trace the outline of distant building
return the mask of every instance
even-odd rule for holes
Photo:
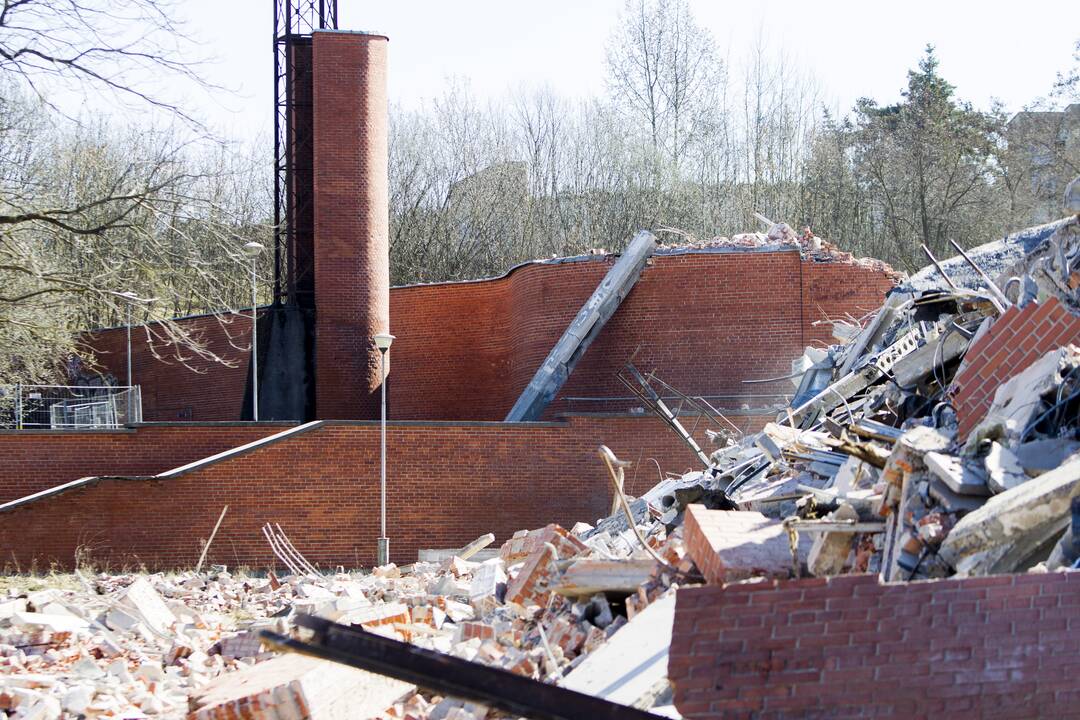
[[[1031,168],[1026,180],[1017,190],[1018,207],[1030,207],[1030,224],[1042,224],[1062,216],[1062,198],[1064,190],[1070,180],[1080,174],[1080,103],[1073,103],[1061,111],[1019,112],[1008,122],[1008,141],[1011,153],[1021,166]]]

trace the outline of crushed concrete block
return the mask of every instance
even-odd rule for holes
[[[560,594],[570,596],[590,596],[600,592],[632,592],[648,580],[656,567],[656,562],[650,558],[642,559],[625,559],[611,560],[587,558],[582,558],[573,562],[563,573],[558,584],[552,589]]]
[[[927,469],[944,482],[954,492],[961,495],[984,496],[990,495],[990,489],[987,484],[987,474],[985,469],[979,461],[972,459],[967,459],[938,452],[927,452],[923,458]]]
[[[807,559],[808,572],[816,577],[826,577],[841,574],[851,553],[855,535],[849,532],[818,532],[813,540]],[[859,518],[858,514],[851,505],[845,503],[824,517],[828,520],[857,522]]]
[[[1047,438],[1022,443],[1013,448],[1013,453],[1027,474],[1031,476],[1037,476],[1054,469],[1065,463],[1071,456],[1080,454],[1080,441],[1070,440],[1066,438]]]
[[[74,632],[89,629],[89,622],[69,614],[48,614],[32,612],[16,611],[11,614],[11,624],[28,628],[40,628],[55,632]]]
[[[4,602],[0,602],[0,620],[6,620],[11,618],[15,612],[27,612],[27,600],[24,598],[16,598]]]
[[[474,571],[468,593],[470,602],[479,612],[491,611],[499,602],[500,596],[505,593],[506,585],[508,579],[504,567],[504,561],[500,558],[494,558],[483,563]]]
[[[126,609],[134,611],[151,629],[160,634],[168,634],[172,626],[176,621],[176,617],[146,578],[140,578],[130,585],[120,598],[120,604]]]
[[[966,576],[1009,571],[1025,559],[1027,555],[1066,527],[1070,518],[1070,505],[1072,498],[1080,495],[1080,457],[1054,470],[992,497],[982,506],[960,519],[941,545],[940,556],[957,570],[957,575]]]
[[[984,461],[987,472],[987,486],[995,494],[1003,492],[1027,481],[1029,478],[1019,460],[1009,449],[997,442],[992,442],[990,449]]]

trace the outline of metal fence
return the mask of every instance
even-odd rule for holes
[[[0,429],[79,429],[120,427],[126,424],[142,422],[141,392],[139,386],[84,386],[28,385],[0,385]]]

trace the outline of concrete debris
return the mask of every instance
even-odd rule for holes
[[[496,556],[490,533],[459,549],[429,553],[414,564],[322,574],[300,556],[277,526],[265,528],[266,539],[293,573],[284,577],[233,575],[220,568],[200,574],[76,576],[48,589],[9,587],[0,594],[0,719],[78,717],[337,717],[353,704],[366,716],[390,719],[504,717],[497,711],[353,669],[278,653],[260,641],[260,630],[304,642],[312,616],[417,648],[662,714],[668,691],[666,657],[676,588],[695,583],[730,584],[791,577],[874,573],[889,581],[1070,569],[1080,558],[1080,341],[1080,284],[1070,281],[1080,269],[1080,216],[953,259],[927,270],[892,292],[864,325],[849,321],[833,326],[838,345],[808,351],[794,366],[795,400],[758,434],[713,433],[715,452],[701,451],[704,469],[665,479],[638,497],[626,497],[621,462],[607,448],[581,479],[614,494],[611,515],[566,527],[554,523],[503,537]],[[789,227],[770,223],[769,232],[722,241],[739,244],[792,244],[809,254],[835,251],[814,236],[796,237]],[[746,622],[766,624],[747,605]]]
[[[791,406],[756,434],[723,443],[710,457],[710,468],[681,478],[683,484],[699,486],[715,512],[695,507],[685,513],[689,554],[709,582],[726,583],[746,576],[773,577],[805,571],[821,576],[874,571],[891,581],[1025,570],[1046,561],[1067,526],[1069,493],[1059,492],[1052,503],[1039,492],[1080,454],[1080,284],[1069,281],[1080,269],[1080,218],[1073,217],[941,263],[954,283],[933,267],[895,290],[864,327],[834,326],[835,346],[810,350],[793,365],[793,381],[799,389]],[[795,536],[812,535],[812,546],[802,555],[794,538],[782,558],[780,524],[773,528],[764,519],[784,520],[782,527]],[[1007,526],[1002,535],[968,529],[976,521],[979,528]],[[1032,508],[1004,504],[1037,497]],[[980,520],[988,512],[998,525]]]
[[[374,716],[416,692],[416,686],[328,661],[292,654],[275,657],[265,662],[221,675],[192,694],[190,718],[194,720],[225,720],[257,714],[261,717],[347,719]]]
[[[321,660],[277,653],[261,641],[258,631],[295,632],[293,618],[307,613],[538,680],[556,683],[621,632],[646,636],[651,665],[630,688],[642,695],[666,677],[666,660],[652,656],[669,645],[673,589],[691,568],[677,531],[669,536],[659,521],[649,519],[640,532],[672,569],[667,569],[626,538],[593,537],[593,547],[556,524],[521,534],[504,545],[505,556],[478,563],[452,556],[439,562],[419,562],[404,568],[386,566],[363,572],[260,578],[219,570],[204,574],[60,576],[63,587],[31,592],[13,587],[0,596],[0,711],[13,718],[189,716],[193,718],[372,717],[386,718],[491,717],[482,706],[464,704],[421,691],[406,683]],[[492,541],[487,535],[469,548]],[[625,667],[629,674],[644,657]]]
[[[666,680],[668,649],[670,644],[675,603],[674,592],[653,603],[627,623],[604,645],[590,654],[558,683],[563,687],[603,698],[620,704],[636,706],[637,701],[649,692],[657,682]]]

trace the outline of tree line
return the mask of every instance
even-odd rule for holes
[[[753,213],[812,230],[852,253],[877,257],[909,272],[926,264],[924,244],[936,254],[951,255],[950,239],[968,247],[1030,224],[1034,199],[1024,190],[1033,179],[1029,153],[1009,149],[1005,108],[978,109],[961,99],[944,75],[932,47],[914,59],[899,101],[888,105],[861,98],[850,113],[839,116],[826,110],[824,87],[789,56],[759,40],[743,58],[727,63],[710,33],[696,22],[686,0],[628,0],[607,44],[605,94],[584,100],[569,100],[550,88],[522,88],[497,101],[478,102],[464,81],[451,83],[443,95],[412,110],[395,108],[391,114],[391,269],[396,284],[499,273],[526,258],[579,253],[598,246],[618,250],[638,227],[658,229],[672,240],[707,240],[761,228]],[[1075,69],[1061,75],[1044,107],[1080,100]],[[1080,174],[1077,158],[1062,155],[1054,137],[1039,138],[1056,163]]]
[[[392,283],[488,277],[527,259],[619,248],[638,228],[652,228],[668,242],[705,241],[758,228],[754,212],[814,231],[853,253],[879,257],[906,271],[924,265],[921,244],[948,256],[948,240],[975,245],[1027,224],[1032,169],[1026,155],[1009,149],[1004,108],[977,109],[957,97],[930,47],[908,74],[901,101],[886,105],[864,98],[846,115],[826,111],[826,88],[787,54],[758,41],[744,57],[729,61],[685,0],[627,0],[607,41],[606,88],[595,97],[571,100],[549,87],[517,88],[498,100],[478,101],[465,80],[452,80],[441,95],[410,108],[392,106],[389,166]],[[0,0],[0,382],[56,380],[76,352],[78,330],[124,324],[129,310],[136,322],[161,321],[144,329],[173,362],[213,352],[174,317],[250,306],[249,263],[240,248],[251,239],[272,247],[272,162],[269,138],[237,143],[217,136],[170,98],[168,84],[180,77],[222,94],[203,79],[197,44],[177,18],[180,0]],[[73,113],[55,98],[73,92],[102,97],[132,113]],[[1042,106],[1075,102],[1080,95],[1076,69],[1063,71]],[[270,252],[258,261],[260,303],[270,301]],[[150,121],[138,108],[158,111]]]

